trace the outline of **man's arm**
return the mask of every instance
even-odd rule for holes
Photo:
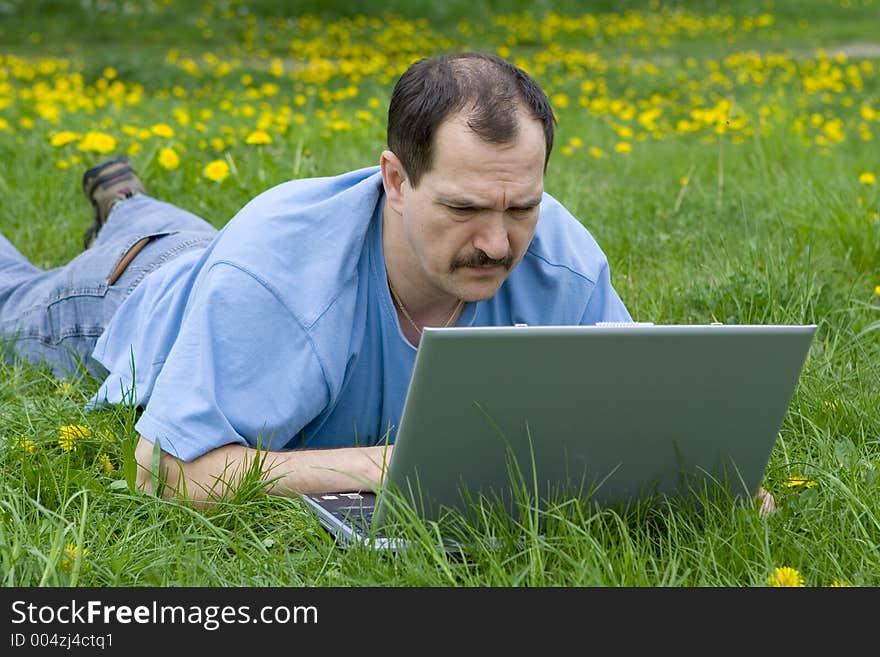
[[[210,501],[227,497],[235,490],[243,477],[258,467],[263,480],[273,480],[266,490],[271,494],[293,497],[303,494],[368,490],[379,485],[386,465],[391,455],[393,445],[309,450],[263,451],[237,444],[229,444],[212,450],[189,462],[183,461],[164,451],[160,455],[158,478],[163,484],[162,493],[167,497],[179,495],[201,506]],[[149,492],[153,490],[153,460],[154,444],[141,435],[135,454],[138,467],[137,488]]]

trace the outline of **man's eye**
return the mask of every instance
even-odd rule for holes
[[[462,207],[448,206],[451,213],[457,216],[463,217],[472,215],[475,211],[475,208],[469,207]]]

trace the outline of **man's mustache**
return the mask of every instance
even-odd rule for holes
[[[489,257],[486,253],[481,250],[478,250],[466,256],[459,256],[454,259],[450,268],[451,272],[461,267],[501,266],[508,270],[512,267],[514,259],[513,253],[510,250],[505,257],[501,259],[494,259]]]

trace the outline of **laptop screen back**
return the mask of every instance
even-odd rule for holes
[[[514,490],[520,484],[539,498],[560,493],[587,494],[600,505],[620,504],[649,495],[678,495],[704,477],[729,477],[734,495],[751,495],[757,490],[815,332],[816,326],[729,325],[634,325],[571,327],[492,327],[424,329],[385,485],[411,497],[425,518],[438,519],[442,507],[464,510],[463,490],[472,496],[480,493],[501,499],[513,508]],[[383,512],[381,501],[373,521],[381,523]]]

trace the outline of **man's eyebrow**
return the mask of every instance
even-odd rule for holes
[[[472,200],[461,197],[450,197],[438,195],[436,199],[438,203],[449,207],[458,208],[466,208],[480,210],[493,208],[492,206],[484,205]],[[506,209],[523,210],[532,209],[538,206],[542,201],[542,196],[539,196],[510,206]]]

